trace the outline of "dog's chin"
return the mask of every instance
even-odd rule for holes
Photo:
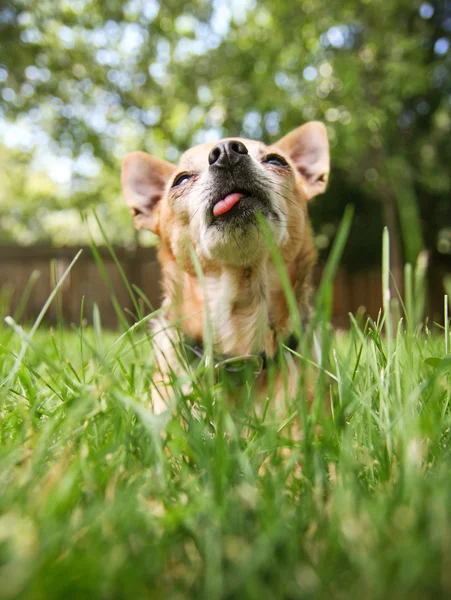
[[[206,222],[199,238],[199,248],[202,255],[208,261],[233,267],[248,266],[260,262],[267,254],[267,246],[257,218],[256,211],[242,211],[235,215],[228,215],[228,219],[221,219],[221,223],[210,224]]]

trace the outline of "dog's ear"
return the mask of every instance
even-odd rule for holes
[[[311,121],[295,129],[280,140],[275,145],[288,155],[303,178],[304,180],[309,199],[316,195],[323,193],[326,189],[330,168],[329,147],[326,128],[321,122]]]
[[[133,152],[125,157],[122,166],[122,186],[124,195],[133,217],[136,229],[148,229],[159,235],[159,202],[162,197],[169,179],[177,168],[170,163],[143,152]]]

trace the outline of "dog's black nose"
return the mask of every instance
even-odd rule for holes
[[[220,168],[232,168],[246,155],[248,155],[248,151],[245,145],[241,142],[237,140],[229,140],[218,143],[211,151],[208,158],[210,166],[214,166]]]

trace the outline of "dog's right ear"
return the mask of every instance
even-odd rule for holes
[[[322,122],[311,121],[293,130],[275,144],[280,148],[288,155],[299,173],[303,179],[304,183],[309,199],[318,194],[322,194],[326,190],[330,167],[329,146],[326,128]]]
[[[158,235],[160,230],[159,203],[164,193],[168,181],[177,168],[170,163],[143,152],[133,152],[125,157],[122,166],[122,187],[125,198],[133,217],[136,229],[148,229]]]

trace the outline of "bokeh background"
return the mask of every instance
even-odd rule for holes
[[[328,127],[333,167],[328,193],[310,203],[316,243],[325,260],[347,203],[355,206],[354,222],[342,262],[343,287],[337,290],[340,314],[373,303],[373,313],[380,304],[378,286],[383,225],[390,227],[393,279],[401,290],[404,262],[416,264],[419,255],[429,263],[429,308],[433,314],[435,297],[441,305],[442,281],[451,264],[451,2],[443,0],[434,3],[411,0],[292,0],[247,0],[181,1],[131,0],[124,2],[93,0],[17,0],[0,4],[0,275],[4,310],[16,310],[26,292],[30,318],[78,248],[90,242],[105,244],[98,221],[126,264],[138,283],[153,298],[157,298],[158,274],[153,266],[150,275],[135,264],[155,258],[136,250],[156,243],[150,234],[134,232],[120,192],[120,162],[126,153],[140,148],[173,162],[191,144],[236,134],[271,142],[307,120],[323,120]],[[72,281],[66,284],[66,294],[78,312],[81,294],[93,302],[100,275],[85,262],[78,286]],[[32,272],[37,269],[41,277],[26,287]],[[56,261],[53,270],[47,266],[53,257]]]

